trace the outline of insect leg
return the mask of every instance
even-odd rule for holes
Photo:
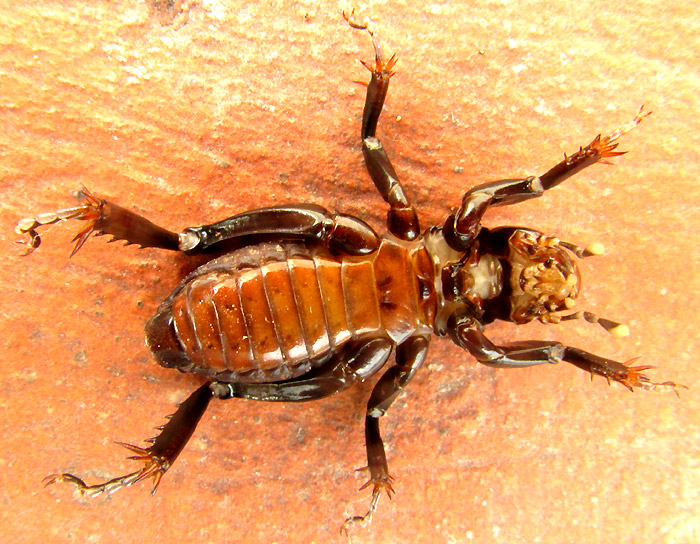
[[[92,194],[84,188],[77,194],[85,202],[80,206],[21,220],[17,225],[16,232],[29,235],[27,255],[41,244],[39,230],[49,225],[70,219],[86,221],[86,225],[74,239],[75,245],[71,255],[75,254],[93,233],[112,235],[114,240],[124,240],[129,244],[195,253],[203,251],[220,242],[237,239],[241,245],[272,239],[316,240],[334,250],[352,255],[362,255],[375,251],[379,245],[379,238],[370,226],[358,218],[344,214],[333,214],[319,206],[311,204],[271,207],[242,213],[213,224],[188,228],[178,234],[158,226],[138,214]]]
[[[75,254],[93,233],[97,235],[112,235],[114,240],[123,240],[130,244],[138,244],[142,247],[153,247],[174,250],[178,249],[179,235],[154,224],[145,218],[135,213],[106,200],[93,195],[83,186],[78,193],[78,198],[84,201],[82,205],[21,220],[14,230],[19,234],[28,234],[30,239],[26,244],[28,248],[26,256],[39,247],[41,240],[39,230],[47,226],[71,219],[86,221],[84,228],[72,239],[75,243],[71,256]]]
[[[671,388],[678,394],[677,390],[686,386],[672,382],[653,382],[642,372],[655,367],[649,366],[632,366],[628,364],[637,359],[622,363],[601,357],[577,348],[566,346],[558,342],[542,341],[525,341],[502,346],[495,345],[486,337],[476,321],[464,320],[450,332],[455,343],[472,354],[480,363],[497,368],[516,368],[548,363],[568,362],[590,373],[592,377],[598,375],[606,378],[608,382],[617,380],[631,391],[635,388],[651,390],[658,388]]]
[[[399,238],[407,240],[415,239],[420,233],[419,221],[415,209],[409,200],[387,155],[380,140],[376,136],[377,123],[382,109],[396,61],[395,55],[385,61],[374,34],[367,26],[352,22],[348,16],[344,14],[347,21],[354,28],[367,30],[372,39],[375,51],[375,64],[361,63],[371,71],[371,78],[368,85],[363,114],[361,133],[363,154],[369,175],[383,198],[391,206],[388,215],[388,230]]]
[[[129,459],[143,461],[146,465],[141,469],[101,483],[89,485],[75,475],[67,473],[50,475],[44,479],[46,485],[58,482],[66,482],[72,484],[84,495],[92,497],[105,493],[112,493],[122,488],[128,487],[150,477],[154,478],[153,495],[162,477],[174,462],[191,437],[212,398],[227,399],[235,397],[280,402],[313,400],[334,394],[369,377],[380,369],[389,357],[393,345],[388,339],[374,339],[346,351],[329,369],[315,377],[305,378],[278,383],[235,383],[213,382],[202,385],[183,402],[165,425],[157,428],[161,431],[157,437],[146,440],[153,445],[145,448],[123,443],[118,443],[134,453]]]
[[[316,375],[305,375],[285,382],[263,383],[214,382],[212,388],[218,398],[243,398],[257,400],[279,402],[300,402],[320,399],[337,393],[372,376],[386,363],[393,345],[391,341],[383,338],[376,338],[353,347],[325,364]]]
[[[619,137],[631,130],[651,113],[644,112],[642,107],[633,121],[604,137],[596,136],[591,143],[569,156],[542,175],[518,179],[508,179],[486,183],[472,188],[464,195],[461,207],[456,213],[448,217],[443,228],[444,235],[450,246],[459,251],[464,251],[469,248],[479,232],[482,217],[488,207],[510,205],[542,196],[546,190],[551,189],[585,168],[599,162],[603,164],[611,164],[607,159],[624,154],[625,152],[616,151]]]
[[[157,428],[161,431],[157,437],[146,440],[152,445],[145,448],[123,443],[118,443],[134,453],[129,459],[143,461],[146,465],[141,469],[133,472],[98,484],[88,485],[81,479],[69,473],[51,475],[43,479],[46,485],[58,482],[65,482],[75,485],[81,494],[91,497],[96,496],[105,492],[112,493],[122,488],[128,487],[148,478],[155,479],[151,494],[155,493],[162,477],[174,462],[189,440],[202,416],[206,410],[213,395],[210,384],[206,383],[200,387],[183,402],[165,425]]]
[[[342,529],[346,533],[354,523],[370,523],[383,490],[390,496],[394,493],[391,483],[393,479],[389,474],[385,451],[379,428],[379,418],[384,415],[391,405],[415,374],[424,361],[428,351],[429,339],[422,336],[416,336],[408,339],[397,347],[396,360],[396,365],[385,372],[375,386],[368,402],[365,423],[366,446],[370,479],[361,489],[372,486],[372,496],[368,512],[363,516],[354,516],[345,520]]]
[[[320,206],[312,204],[299,204],[258,209],[239,214],[210,225],[186,228],[182,234],[180,248],[187,251],[202,251],[218,243],[237,238],[245,243],[258,242],[271,239],[299,239],[323,243],[331,249],[352,255],[362,255],[375,251],[379,245],[379,238],[372,228],[363,221],[355,217],[343,214],[333,214]]]

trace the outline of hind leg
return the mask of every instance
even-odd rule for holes
[[[41,240],[40,230],[50,225],[69,220],[85,221],[83,228],[73,239],[75,243],[71,256],[75,254],[93,233],[97,235],[111,235],[114,240],[122,240],[129,244],[192,253],[203,252],[223,242],[234,240],[244,245],[266,240],[298,240],[315,241],[337,251],[352,255],[363,255],[376,250],[379,245],[379,238],[372,228],[360,219],[344,214],[334,214],[317,205],[306,204],[270,207],[241,213],[213,224],[187,228],[179,233],[172,232],[153,223],[144,217],[105,199],[95,196],[83,187],[77,196],[83,201],[82,205],[21,220],[15,229],[17,233],[29,235],[27,255],[39,247]]]
[[[136,454],[128,458],[146,463],[141,469],[101,483],[89,485],[75,475],[67,473],[51,475],[44,479],[46,486],[59,481],[73,484],[81,494],[93,497],[105,492],[110,493],[135,484],[147,478],[154,478],[152,493],[156,491],[162,477],[175,461],[193,434],[211,399],[216,398],[222,399],[239,398],[280,402],[295,402],[312,400],[332,395],[368,378],[383,366],[391,353],[393,343],[385,338],[371,340],[347,350],[333,361],[326,364],[317,375],[278,383],[237,383],[213,382],[202,385],[183,402],[165,425],[159,428],[161,432],[157,437],[146,440],[152,444],[146,448],[123,443],[118,443]]]

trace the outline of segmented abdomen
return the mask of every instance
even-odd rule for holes
[[[207,264],[185,281],[172,300],[173,322],[177,336],[187,355],[196,365],[190,371],[204,373],[220,379],[255,381],[275,381],[296,377],[323,363],[346,342],[377,334],[392,336],[390,329],[398,322],[401,331],[415,330],[419,323],[417,279],[408,252],[395,244],[366,257],[337,257],[323,250],[310,250],[301,245],[261,244],[237,251]],[[378,257],[386,254],[390,263]]]

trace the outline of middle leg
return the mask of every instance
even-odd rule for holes
[[[372,496],[369,509],[364,516],[356,516],[346,519],[342,529],[346,534],[352,524],[359,523],[369,523],[377,507],[382,491],[386,491],[390,498],[394,491],[391,483],[393,479],[389,474],[384,445],[381,436],[379,426],[379,418],[385,415],[391,405],[413,377],[424,361],[427,354],[430,338],[422,336],[415,336],[406,340],[396,348],[396,365],[385,372],[376,384],[368,401],[365,422],[365,433],[368,464],[367,468],[370,474],[370,479],[361,489],[372,486]]]
[[[371,36],[375,51],[375,65],[361,62],[371,73],[371,79],[367,87],[366,101],[364,106],[361,133],[363,154],[368,172],[377,189],[390,207],[388,214],[388,230],[400,239],[412,240],[418,237],[420,233],[419,221],[415,208],[410,202],[386,153],[381,142],[376,136],[377,123],[383,106],[396,60],[394,55],[386,62],[373,32],[366,24],[355,23],[344,13],[345,20],[354,28],[367,31]]]

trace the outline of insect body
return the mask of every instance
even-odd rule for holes
[[[326,365],[329,359],[342,353],[356,372],[374,372],[376,365],[383,365],[393,345],[402,343],[413,336],[430,334],[436,299],[432,282],[432,262],[424,246],[416,243],[411,247],[383,238],[377,249],[366,256],[337,256],[322,248],[310,249],[301,244],[260,244],[225,255],[197,269],[163,304],[146,328],[148,343],[160,364],[205,375],[215,380],[248,384],[296,379]]]
[[[154,490],[189,440],[211,399],[243,398],[272,401],[308,401],[335,394],[381,371],[393,352],[396,363],[383,373],[369,398],[366,415],[366,444],[372,497],[368,514],[348,519],[346,525],[371,519],[382,491],[393,492],[378,421],[425,361],[431,335],[446,336],[485,365],[507,368],[566,361],[586,371],[632,388],[683,387],[672,382],[654,383],[643,373],[649,366],[632,367],[555,341],[532,341],[496,346],[484,333],[485,326],[498,319],[521,324],[537,320],[548,324],[581,317],[621,336],[626,332],[623,325],[582,311],[561,315],[572,307],[582,285],[576,259],[601,253],[599,245],[582,248],[525,227],[483,228],[480,221],[488,207],[509,205],[540,196],[582,169],[618,155],[616,140],[648,115],[641,111],[630,124],[605,137],[599,137],[540,176],[497,181],[474,187],[465,194],[460,208],[443,223],[421,232],[418,217],[375,133],[396,58],[385,60],[371,30],[375,53],[361,127],[362,150],[371,179],[389,206],[387,234],[380,236],[360,218],[330,212],[313,204],[279,206],[246,212],[212,224],[171,232],[126,209],[81,190],[82,205],[20,221],[16,231],[29,235],[29,253],[40,245],[39,228],[72,218],[86,223],[75,239],[74,254],[92,234],[107,234],[130,243],[195,254],[216,250],[221,255],[192,272],[166,299],[146,326],[146,341],[155,360],[163,366],[202,375],[208,380],[183,403],[147,448],[124,444],[145,466],[139,470],[92,486],[71,474],[49,476],[46,482],[67,481],[87,495],[111,492],[153,476]]]

